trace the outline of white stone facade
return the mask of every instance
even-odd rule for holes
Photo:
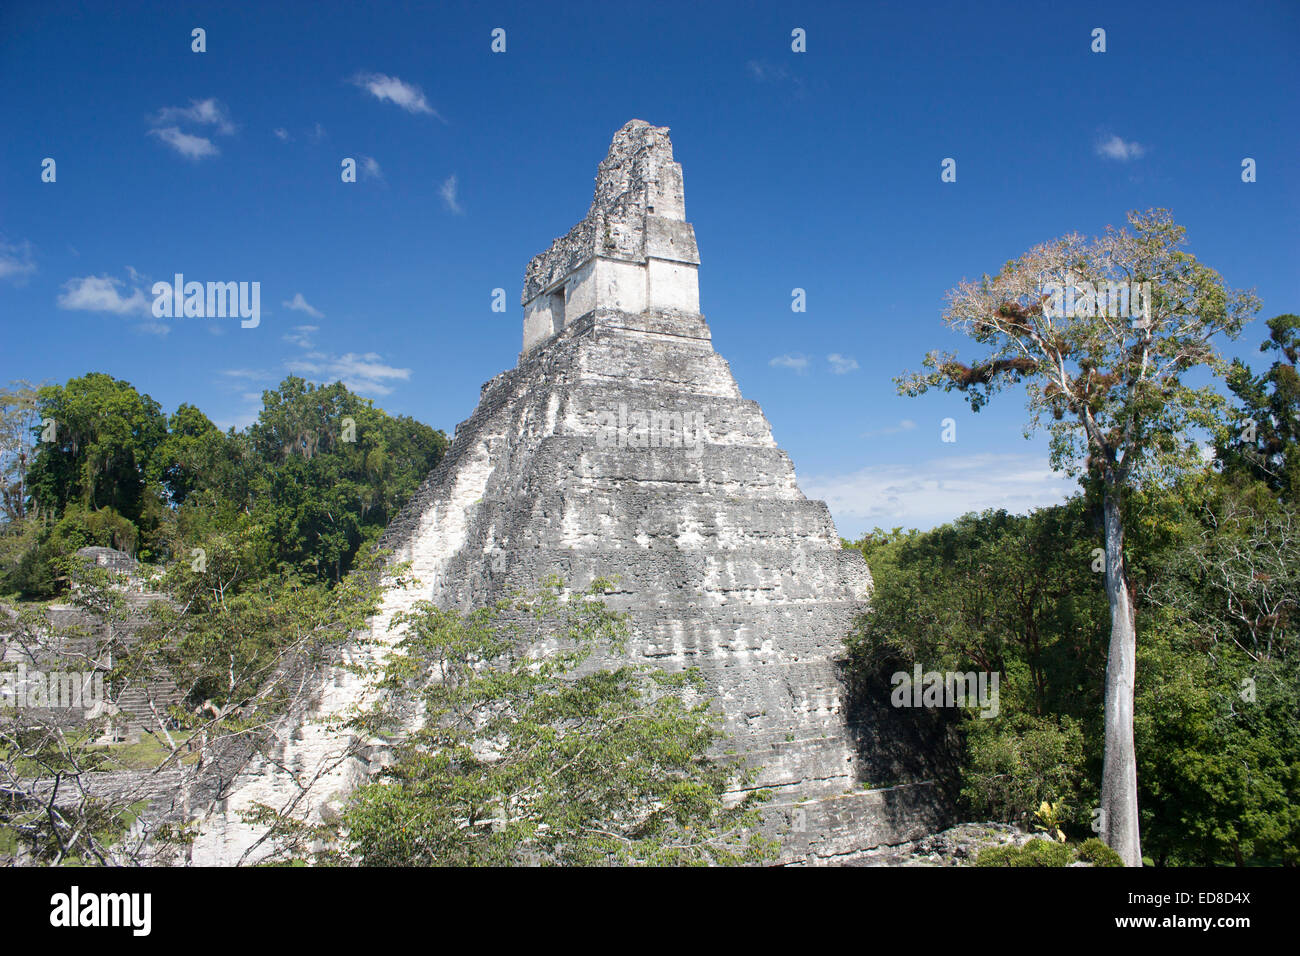
[[[699,258],[693,228],[685,221],[684,188],[681,166],[673,160],[668,130],[634,120],[617,133],[607,159],[598,170],[595,199],[586,217],[529,264],[522,299],[524,310],[523,355],[591,312],[601,308],[637,314],[649,310],[699,311],[698,274]]]

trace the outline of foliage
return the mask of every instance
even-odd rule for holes
[[[130,384],[102,373],[90,373],[63,386],[45,386],[38,390],[38,415],[53,424],[53,440],[40,443],[28,477],[34,501],[49,514],[62,514],[70,504],[77,503],[90,512],[106,505],[135,523],[144,515],[146,488],[156,477],[156,451],[166,436],[166,420],[157,401],[136,391]]]
[[[393,692],[422,688],[424,725],[396,746],[397,759],[380,781],[361,788],[342,817],[348,857],[373,865],[636,864],[671,865],[754,861],[767,858],[775,848],[754,832],[764,791],[752,791],[735,806],[725,796],[744,779],[735,760],[708,757],[723,737],[697,672],[671,673],[645,666],[600,667],[599,651],[619,651],[627,637],[627,622],[598,600],[609,582],[598,581],[582,594],[567,594],[554,579],[541,592],[463,617],[423,602],[393,623],[407,629],[383,685]],[[402,723],[402,713],[380,708],[362,721],[363,732],[394,734]]]
[[[186,564],[173,565],[155,585],[168,595],[149,604],[147,621],[127,620],[132,608],[107,571],[73,559],[63,561],[59,569],[73,584],[66,597],[88,624],[53,625],[42,606],[0,607],[11,623],[0,647],[9,643],[49,671],[80,672],[112,660],[107,701],[82,724],[68,726],[58,713],[0,708],[0,830],[33,862],[157,863],[189,837],[181,828],[171,837],[158,830],[125,838],[160,774],[175,770],[178,803],[187,815],[199,786],[224,773],[218,758],[232,748],[247,755],[272,748],[277,720],[306,702],[314,686],[305,678],[374,613],[385,585],[403,585],[402,567],[391,568],[384,583],[376,572],[380,555],[366,555],[357,572],[335,587],[267,570],[256,554],[266,543],[250,532],[214,545],[201,572]],[[119,705],[130,695],[143,695],[149,719],[138,744],[104,746],[103,738]],[[150,771],[119,781],[110,799],[95,784],[101,773],[125,767]]]
[[[1257,376],[1241,360],[1235,360],[1227,375],[1227,386],[1241,404],[1237,411],[1238,428],[1220,430],[1217,443],[1218,456],[1228,474],[1244,474],[1267,484],[1280,495],[1300,505],[1300,379],[1296,369],[1300,348],[1300,315],[1284,314],[1268,320],[1269,336],[1260,347],[1260,351],[1280,353],[1267,372]]]
[[[1105,602],[1092,554],[1094,529],[1086,502],[1077,498],[1064,508],[1041,509],[1025,519],[997,511],[966,515],[929,533],[874,533],[859,544],[877,582],[869,613],[848,645],[864,666],[868,655],[923,664],[924,670],[981,670],[1002,673],[1001,701],[1041,714],[1051,711],[1077,713],[1070,704],[1099,677],[1095,656],[1101,646],[1096,631],[1105,618]]]
[[[263,395],[264,406],[257,422],[244,431],[223,433],[196,407],[184,403],[168,419],[150,397],[107,375],[92,373],[62,385],[0,393],[0,470],[9,520],[0,526],[0,588],[31,598],[53,597],[67,585],[53,570],[56,562],[89,543],[111,546],[151,561],[186,560],[209,539],[258,529],[268,547],[262,557],[265,572],[296,574],[335,584],[343,578],[359,551],[374,541],[446,452],[445,435],[407,417],[391,417],[340,384],[317,386],[292,376]],[[30,442],[47,432],[39,421],[52,422],[55,441]]]
[[[1099,867],[1123,867],[1123,861],[1117,853],[1094,836],[1077,845],[1049,839],[1032,839],[1020,846],[1010,845],[985,848],[978,855],[974,865],[978,867],[1065,867],[1079,861]]]
[[[1157,610],[1139,666],[1147,676],[1139,686],[1138,754],[1144,775],[1143,820],[1149,831],[1148,852],[1158,863],[1300,863],[1300,811],[1293,797],[1300,789],[1300,518],[1292,507],[1273,500],[1264,485],[1244,488],[1232,480],[1218,483],[1201,500],[1188,503],[1189,520],[1183,540],[1166,555],[1164,570],[1146,591]]]
[[[978,867],[1061,867],[1068,866],[1077,859],[1077,852],[1069,845],[1048,839],[1032,839],[1021,846],[1010,845],[986,848],[980,852],[974,865]]]
[[[963,282],[951,292],[944,320],[990,350],[974,367],[961,364],[954,356],[931,352],[924,364],[932,371],[900,377],[900,390],[915,395],[935,386],[964,393],[976,411],[996,392],[1015,382],[1025,386],[1033,429],[1048,416],[1054,465],[1084,469],[1119,487],[1133,477],[1166,476],[1172,468],[1196,467],[1196,451],[1180,438],[1191,426],[1215,427],[1222,398],[1212,387],[1185,384],[1186,373],[1202,365],[1221,374],[1228,368],[1210,341],[1218,335],[1236,336],[1259,305],[1253,293],[1230,290],[1218,274],[1181,249],[1186,233],[1164,209],[1128,214],[1131,231],[1109,227],[1105,235],[1089,241],[1076,233],[1038,246],[977,282]],[[1150,283],[1150,297],[1144,311],[1130,307],[1128,316],[1081,295],[1079,308],[1067,315],[1051,289],[1105,290],[1120,282],[1129,287]]]
[[[1051,803],[1052,830],[1070,824],[1087,822],[1083,813],[1086,773],[1083,721],[1068,716],[1042,717],[1015,712],[1004,720],[971,720],[967,737],[968,761],[963,774],[962,794],[973,816],[1028,823],[1034,812]]]
[[[1220,865],[1300,862],[1300,828],[1294,794],[1300,791],[1300,607],[1300,525],[1291,506],[1278,501],[1271,488],[1242,475],[1208,472],[1170,488],[1145,488],[1131,498],[1130,561],[1141,606],[1135,733],[1144,850],[1157,865]],[[1101,759],[1100,716],[1107,619],[1092,564],[1096,534],[1090,497],[1082,494],[1059,506],[1019,517],[992,512],[967,516],[928,532],[875,532],[860,541],[876,580],[871,612],[849,641],[850,666],[860,673],[912,668],[965,670],[979,663],[1002,671],[1001,711],[995,719],[962,718],[964,753],[959,780],[966,818],[1029,822],[1043,800],[1054,804],[1060,827],[1072,840],[1091,835]],[[1034,595],[1032,617],[1016,610],[1026,594]],[[1039,628],[1038,648],[1026,638],[1030,619]]]
[[[1054,804],[1044,799],[1034,815],[1035,821],[1035,829],[1045,833],[1059,842],[1065,842],[1066,838],[1061,828],[1062,818],[1062,805],[1058,803]]]
[[[1119,855],[1099,839],[1095,837],[1086,840],[1078,846],[1077,853],[1078,859],[1092,864],[1097,867],[1123,867],[1123,862]]]

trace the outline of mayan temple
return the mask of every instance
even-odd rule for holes
[[[784,862],[831,863],[926,833],[938,820],[925,784],[878,787],[862,757],[864,734],[850,726],[835,664],[844,636],[869,595],[872,579],[859,551],[844,549],[825,503],[806,499],[758,404],[743,398],[726,362],[714,349],[698,296],[699,251],[685,209],[682,167],[674,160],[668,129],[633,120],[617,132],[596,176],[594,199],[585,218],[528,263],[524,279],[522,350],[516,366],[485,383],[473,415],[459,426],[448,454],[386,533],[383,544],[410,565],[422,588],[390,592],[370,631],[380,645],[350,652],[355,656],[382,654],[392,616],[423,597],[460,610],[480,606],[555,574],[577,589],[599,576],[618,578],[618,589],[606,602],[629,615],[635,635],[626,653],[666,668],[699,667],[723,712],[733,747],[762,769],[758,784],[772,788],[767,825],[782,838]],[[204,822],[192,859],[201,864],[256,858],[256,831],[238,821],[238,811],[257,803],[286,806],[304,779],[315,781],[295,812],[324,814],[371,772],[366,749],[340,760],[345,745],[320,718],[344,712],[363,692],[358,678],[341,666],[325,675],[311,713],[286,734],[279,768],[262,761],[246,767]]]

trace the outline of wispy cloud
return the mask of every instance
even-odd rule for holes
[[[809,358],[800,354],[785,354],[780,356],[772,358],[769,362],[769,366],[781,368],[789,368],[801,373],[807,370],[809,363]]]
[[[787,66],[762,59],[755,59],[747,62],[745,67],[747,75],[756,83],[777,88],[785,88],[797,98],[801,98],[804,93],[804,82],[801,76],[791,71]]]
[[[1053,471],[1045,458],[1030,454],[986,454],[948,457],[919,463],[870,466],[849,474],[808,477],[799,482],[807,496],[827,501],[842,534],[854,537],[876,526],[929,528],[971,511],[999,508],[1018,513],[1058,503],[1077,490],[1077,482]]]
[[[218,155],[220,151],[208,136],[184,131],[181,125],[212,127],[221,135],[232,135],[236,129],[225,107],[215,97],[202,100],[192,100],[188,107],[164,107],[149,119],[153,129],[148,130],[148,135],[154,136],[187,159],[196,160]]]
[[[417,85],[407,83],[398,78],[378,73],[358,72],[350,81],[381,101],[388,101],[413,114],[428,114],[446,122],[440,114],[431,107],[421,89]]]
[[[903,419],[893,425],[863,433],[860,437],[867,438],[886,436],[897,434],[915,429],[916,425],[915,421],[910,419]]]
[[[315,338],[321,327],[310,324],[303,324],[282,335],[283,340],[301,349],[300,353],[285,360],[279,370],[250,367],[225,369],[222,374],[233,383],[239,382],[242,389],[258,383],[270,388],[281,379],[285,371],[322,383],[341,381],[352,391],[362,395],[381,396],[390,394],[397,383],[408,381],[413,370],[387,364],[378,352],[335,354],[317,348]],[[299,294],[284,307],[291,308],[303,297]]]
[[[219,149],[208,138],[185,133],[175,126],[166,128],[148,130],[149,134],[157,137],[186,158],[195,160],[219,154]]]
[[[29,275],[36,273],[36,267],[30,242],[9,243],[0,238],[0,278],[21,285]]]
[[[439,193],[447,207],[453,214],[463,214],[464,210],[458,199],[458,182],[456,174],[452,174],[440,186]]]
[[[308,303],[300,292],[297,292],[292,299],[282,302],[282,306],[287,309],[303,312],[315,318],[324,318],[323,314]],[[311,328],[314,330],[315,327],[304,326],[299,328]]]
[[[323,382],[341,381],[352,391],[365,395],[388,395],[394,388],[388,383],[406,381],[410,377],[411,369],[394,367],[383,362],[382,356],[377,353],[349,353],[339,356],[328,355],[320,352],[310,352],[301,359],[289,361],[285,366],[292,372]]]
[[[221,374],[233,379],[252,382],[273,381],[278,373],[273,369],[239,368],[221,370]]]
[[[163,107],[152,120],[152,125],[160,127],[170,125],[186,124],[214,126],[221,135],[232,135],[236,128],[223,104],[215,98],[208,98],[203,100],[191,100],[189,107]]]
[[[277,128],[272,131],[274,135],[283,142],[288,142],[292,140],[291,134],[285,128]]]
[[[319,326],[311,325],[300,325],[294,327],[291,331],[282,336],[283,340],[290,342],[304,349],[310,349],[313,347],[312,336],[319,330]]]
[[[790,75],[788,68],[782,65],[772,63],[766,60],[751,60],[746,63],[746,71],[752,79],[758,82],[775,82],[787,79]]]
[[[827,356],[827,360],[830,364],[832,373],[837,375],[844,374],[859,369],[859,364],[854,358],[845,356],[838,353],[832,353]]]
[[[377,180],[383,183],[384,177],[381,167],[377,160],[372,157],[363,155],[361,157],[361,171],[363,178]]]
[[[1126,141],[1117,135],[1111,134],[1098,140],[1096,147],[1097,155],[1110,159],[1125,162],[1142,157],[1146,151],[1146,147],[1135,141]]]

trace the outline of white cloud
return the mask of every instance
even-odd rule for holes
[[[1120,161],[1127,161],[1142,157],[1147,149],[1136,141],[1125,141],[1120,137],[1113,134],[1098,141],[1096,151],[1099,156]]]
[[[790,368],[800,373],[805,372],[809,365],[809,359],[803,355],[797,354],[787,354],[772,358],[769,362],[769,366],[776,367]]]
[[[303,312],[314,318],[324,318],[323,314],[308,303],[299,291],[291,300],[282,302],[282,306],[291,310]],[[316,327],[308,326],[301,326],[297,328],[308,328],[314,331]]]
[[[271,387],[286,371],[326,385],[340,380],[350,390],[359,394],[381,396],[391,394],[394,383],[408,381],[412,370],[386,364],[381,355],[375,352],[335,355],[319,350],[313,340],[320,327],[316,325],[297,325],[281,339],[303,350],[297,357],[285,361],[280,369],[234,368],[224,370],[222,374],[243,389],[258,383]]]
[[[319,327],[314,325],[300,325],[294,327],[292,331],[282,336],[283,340],[289,342],[305,349],[309,349],[313,347],[313,343],[310,338],[315,332],[319,331]]]
[[[440,186],[439,193],[450,211],[455,214],[462,214],[464,210],[457,197],[458,185],[457,175],[452,174]]]
[[[152,125],[159,127],[181,123],[215,126],[218,132],[224,135],[231,135],[236,131],[224,105],[214,98],[209,98],[204,100],[192,100],[189,107],[164,107],[152,121]]]
[[[913,430],[916,426],[915,421],[910,419],[902,419],[895,425],[863,433],[860,437],[867,438],[891,435]]]
[[[398,78],[376,73],[361,72],[351,78],[354,84],[367,91],[381,101],[390,101],[413,114],[424,113],[443,119],[430,105],[419,87],[402,81]]]
[[[109,312],[120,315],[137,314],[152,316],[152,302],[140,288],[132,289],[130,296],[123,296],[119,290],[125,284],[120,280],[106,276],[88,276],[68,280],[64,285],[64,290],[57,298],[57,306],[62,309],[98,312]]]
[[[202,100],[191,100],[189,107],[165,107],[149,120],[153,128],[147,133],[158,138],[188,159],[195,160],[219,154],[219,150],[208,137],[182,130],[181,125],[212,126],[222,135],[232,135],[236,129],[225,107],[215,97]]]
[[[352,391],[362,394],[387,395],[394,390],[388,383],[394,381],[407,381],[412,369],[399,368],[385,364],[378,353],[348,353],[341,356],[332,356],[317,352],[310,352],[300,360],[287,362],[286,366],[290,371],[323,382],[341,381]]]
[[[838,353],[832,353],[827,356],[828,363],[830,363],[833,374],[844,374],[859,369],[859,364],[854,358],[844,356]]]
[[[379,162],[372,157],[362,155],[361,158],[361,171],[364,178],[377,180],[383,183],[384,177]]]
[[[30,242],[25,241],[11,244],[0,239],[0,279],[5,279],[20,284],[30,275],[36,271],[36,266],[32,254],[32,248]]]
[[[283,142],[288,142],[292,140],[291,134],[285,128],[277,128],[273,130],[274,135]]]
[[[199,159],[209,156],[217,155],[220,151],[210,140],[205,137],[188,134],[181,131],[178,127],[173,126],[165,128],[149,130],[149,135],[154,135],[188,159]]]
[[[276,375],[276,371],[268,369],[238,368],[223,370],[221,374],[231,378],[255,382],[273,380]]]
[[[325,128],[317,121],[309,134],[313,141],[318,143],[322,141],[327,135]]]
[[[1053,471],[1044,458],[1030,454],[987,454],[948,457],[920,463],[870,466],[849,474],[809,477],[799,482],[807,497],[825,500],[834,516],[841,535],[853,538],[876,526],[888,528],[897,526],[927,529],[969,512],[999,507],[1015,514],[1058,503],[1079,489],[1074,480]]]

